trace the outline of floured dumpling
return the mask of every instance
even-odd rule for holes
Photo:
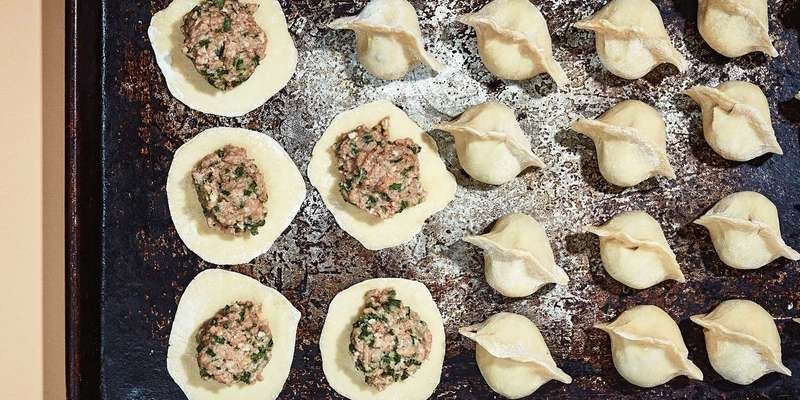
[[[758,304],[747,300],[729,300],[721,303],[711,313],[692,316],[691,320],[704,328],[705,340],[710,363],[716,372],[729,381],[742,385],[748,385],[767,373],[776,372],[791,376],[791,371],[781,363],[781,344],[778,331],[771,315]]]
[[[308,169],[309,180],[318,191],[340,227],[364,245],[367,249],[376,250],[396,246],[412,239],[422,228],[427,218],[446,207],[455,196],[456,182],[440,157],[435,141],[418,126],[401,110],[387,101],[376,101],[337,115],[314,147]]]
[[[193,109],[207,113],[230,117],[243,115],[259,107],[286,85],[294,73],[297,62],[297,52],[287,26],[283,11],[277,0],[173,0],[167,8],[155,14],[148,29],[148,35],[159,67],[163,74],[170,93],[178,100]]]
[[[778,54],[769,36],[767,0],[698,0],[698,28],[702,37],[714,50],[727,57],[738,57],[753,52],[759,51],[776,58]]]
[[[684,92],[701,106],[703,117],[703,127],[704,137],[713,150],[726,159],[737,161],[747,161],[767,153],[784,154],[776,138],[772,125],[768,101],[762,90],[754,84],[740,81],[730,81],[713,88],[705,86],[695,86]]]
[[[485,276],[488,284],[504,296],[513,297],[524,297],[533,293],[547,283],[567,284],[569,279],[565,271],[555,264],[554,256],[546,232],[540,223],[531,217],[523,214],[510,214],[503,217],[496,222],[491,232],[480,236],[466,236],[463,240],[484,249],[485,269]]]
[[[618,104],[596,119],[580,119],[572,124],[572,129],[589,137],[595,142],[600,172],[607,181],[618,186],[629,187],[655,176],[663,176],[674,179],[675,175],[666,153],[666,126],[660,113],[652,107],[640,101],[634,100],[627,100]]]
[[[358,16],[337,18],[328,25],[331,29],[352,29],[356,35],[356,49],[359,62],[372,74],[380,79],[391,80],[400,79],[422,62],[436,72],[441,71],[445,66],[425,51],[418,19],[414,7],[407,0],[371,0]]]
[[[244,129],[219,127],[206,130],[183,144],[176,152],[169,169],[166,186],[169,211],[177,233],[186,246],[205,261],[220,265],[226,265],[246,263],[266,252],[291,222],[299,210],[306,194],[305,183],[297,167],[281,145],[266,134]]]
[[[673,46],[666,30],[659,9],[649,0],[613,0],[591,17],[573,24],[579,29],[590,30],[596,32],[596,45],[599,58],[606,69],[614,75],[627,79],[640,79],[659,64],[668,63],[677,67],[680,72],[685,72],[688,67],[688,62]]]
[[[704,215],[694,222],[707,228],[717,253],[722,261],[727,265],[739,269],[754,269],[761,268],[781,256],[793,260],[800,260],[800,253],[785,244],[781,236],[779,216],[776,206],[766,197],[756,192],[746,191],[731,194],[722,199]]]
[[[514,179],[521,172],[531,166],[543,168],[544,164],[531,150],[530,140],[522,130],[512,109],[500,103],[494,102],[487,102],[468,109],[457,119],[449,123],[440,124],[437,128],[453,135],[460,166],[473,178],[484,183],[499,185]]]
[[[340,395],[352,400],[384,400],[393,399],[420,400],[429,398],[439,384],[445,351],[445,334],[441,315],[429,291],[422,283],[399,278],[382,278],[364,281],[339,292],[330,303],[319,341],[323,371],[330,386]]]
[[[220,400],[273,399],[278,397],[288,376],[294,353],[297,326],[301,316],[288,300],[278,292],[245,275],[218,269],[210,269],[200,273],[190,282],[180,299],[170,334],[167,355],[167,371],[189,400]]]
[[[632,384],[647,388],[663,384],[678,376],[684,375],[692,379],[703,380],[702,371],[688,359],[688,352],[677,324],[668,314],[658,307],[650,305],[640,305],[623,312],[617,319],[610,323],[599,323],[594,326],[608,333],[611,339],[612,356],[615,367],[622,377]]]
[[[502,312],[492,316],[482,323],[459,329],[460,334],[476,342],[476,360],[483,378],[494,391],[509,399],[518,399],[532,394],[542,385],[551,380],[556,380],[568,384],[572,382],[572,378],[556,366],[545,341],[535,324],[525,316],[506,312]]]
[[[476,31],[480,56],[487,69],[493,74],[501,79],[526,80],[542,73],[548,73],[559,86],[567,85],[569,80],[562,68],[553,58],[551,38],[547,23],[538,8],[528,0],[494,0],[485,6],[478,12],[459,16],[458,21],[474,28]]]
[[[586,230],[600,237],[600,248],[601,256],[605,270],[616,280],[630,287],[637,289],[645,289],[668,279],[675,280],[682,283],[686,281],[683,274],[658,222],[645,212],[641,211],[620,213],[604,225],[599,227],[587,226]]]

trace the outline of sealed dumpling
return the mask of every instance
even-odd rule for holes
[[[243,115],[259,107],[286,85],[294,73],[297,62],[297,52],[287,26],[281,5],[275,0],[173,0],[168,7],[154,15],[148,29],[148,35],[159,67],[163,74],[170,93],[178,100],[194,110],[229,117]]]
[[[767,153],[784,154],[776,138],[772,125],[768,101],[762,90],[757,86],[748,82],[738,81],[729,81],[714,88],[703,86],[695,86],[684,92],[701,106],[703,117],[703,127],[704,137],[713,150],[726,159],[737,161],[747,161]]]
[[[714,50],[727,57],[738,57],[753,52],[759,51],[776,58],[778,54],[769,36],[768,17],[768,8],[766,0],[698,0],[698,28],[702,37]]]
[[[689,63],[673,46],[664,25],[658,7],[649,0],[613,0],[590,18],[575,23],[576,28],[594,31],[596,35],[596,45],[599,58],[607,70],[617,76],[627,79],[637,79],[642,77],[658,65],[664,63],[674,64],[680,72],[685,72]]]
[[[490,233],[479,236],[466,236],[463,240],[484,249],[485,269],[485,276],[488,284],[504,296],[513,297],[524,297],[533,293],[547,283],[567,284],[569,279],[565,271],[555,264],[554,256],[545,231],[541,224],[530,216],[522,214],[509,214],[497,221]]]
[[[692,379],[703,380],[702,371],[688,359],[688,352],[677,324],[668,314],[658,307],[650,305],[641,305],[627,310],[611,323],[597,323],[595,327],[603,330],[609,334],[611,341],[612,356],[615,367],[622,377],[632,384],[647,388],[663,384],[678,376],[684,375]]]
[[[460,165],[472,178],[485,183],[499,185],[510,181],[526,168],[533,166],[543,168],[544,164],[531,150],[530,140],[522,130],[511,108],[496,102],[488,102],[470,108],[454,121],[437,126],[437,129],[447,131],[453,135]]]
[[[359,62],[372,74],[380,79],[391,80],[400,79],[422,62],[437,73],[445,67],[430,54],[425,51],[418,19],[414,7],[407,0],[371,0],[359,15],[339,18],[327,25],[333,29],[352,29],[356,35],[356,50]]]
[[[793,260],[800,260],[800,253],[785,244],[781,236],[779,217],[777,208],[768,198],[756,192],[747,191],[732,194],[722,199],[702,217],[694,222],[708,229],[714,246],[719,257],[726,265],[739,269],[754,269],[761,268],[781,256]]]
[[[628,100],[618,104],[595,120],[581,119],[572,124],[572,129],[591,138],[595,144],[600,172],[607,181],[615,185],[625,187],[633,186],[654,176],[676,178],[666,153],[666,127],[661,114],[654,108],[640,101]]]
[[[600,236],[600,252],[604,267],[611,277],[628,286],[637,289],[645,289],[668,279],[685,282],[684,276],[658,222],[648,214],[642,211],[620,213],[602,227],[588,226],[585,230]]]
[[[476,360],[483,378],[494,391],[509,399],[518,399],[532,394],[542,385],[551,380],[556,380],[568,384],[572,382],[572,378],[556,366],[545,341],[535,324],[525,316],[506,312],[502,312],[492,316],[482,323],[459,329],[460,334],[476,342]]]
[[[340,227],[372,251],[399,245],[413,238],[422,228],[427,218],[446,207],[454,197],[457,185],[454,177],[447,169],[439,154],[435,141],[401,110],[387,101],[376,101],[337,115],[314,147],[308,169],[308,176],[311,183],[319,192],[324,203],[332,213]]]
[[[551,38],[545,19],[537,7],[527,0],[494,0],[477,12],[459,16],[459,21],[474,28],[477,35],[479,53],[484,64],[490,72],[501,79],[522,80],[531,78],[542,73],[548,73],[560,87],[570,82],[561,66],[553,59]]]
[[[245,275],[218,269],[210,269],[200,273],[190,282],[180,299],[170,333],[167,354],[167,371],[189,400],[214,400],[277,399],[289,374],[295,349],[296,331],[301,315],[286,298],[276,291]]]
[[[423,283],[397,278],[370,279],[354,285],[337,294],[330,303],[319,341],[324,375],[331,387],[343,397],[353,400],[425,400],[432,395],[439,383],[445,354],[445,333],[441,315],[428,289]]]
[[[781,344],[778,331],[771,315],[758,304],[747,300],[728,300],[718,305],[711,313],[692,316],[691,320],[704,328],[705,340],[710,363],[716,372],[729,381],[746,386],[767,373],[776,372],[791,376],[791,371],[781,363]]]

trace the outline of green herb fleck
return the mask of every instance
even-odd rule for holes
[[[231,30],[231,21],[230,17],[226,15],[224,18],[223,23],[223,32],[227,32]]]
[[[390,190],[399,191],[402,189],[402,184],[400,183],[393,183],[393,184],[389,186],[389,188]]]
[[[199,41],[199,45],[204,48],[207,48],[210,43],[210,40],[208,39],[203,39]]]

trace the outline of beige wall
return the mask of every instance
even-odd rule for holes
[[[3,255],[0,306],[3,322],[0,334],[0,399],[64,399],[64,364],[63,203],[64,89],[63,0],[1,0],[0,48],[5,51],[0,60],[0,129],[3,136],[0,158],[4,167],[0,177],[0,191],[3,195],[0,210],[0,248]]]

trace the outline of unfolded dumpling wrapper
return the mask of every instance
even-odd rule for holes
[[[613,0],[589,18],[578,22],[573,25],[580,29],[595,31],[596,37],[596,46],[599,58],[607,70],[617,76],[627,79],[640,79],[659,64],[668,63],[677,67],[680,72],[685,72],[688,67],[688,62],[673,46],[666,30],[658,8],[649,0]]]
[[[477,34],[479,54],[486,68],[494,75],[502,79],[517,80],[526,80],[543,73],[549,74],[559,87],[569,84],[569,79],[561,67],[553,58],[551,37],[545,19],[537,7],[527,0],[494,0],[477,12],[459,16],[458,21],[474,28]]]
[[[498,185],[511,181],[521,172],[529,167],[544,168],[544,162],[530,150],[531,141],[524,133],[511,108],[496,102],[488,102],[470,108],[457,119],[449,123],[442,124],[436,127],[453,135],[460,166],[473,178],[481,182]]]
[[[600,172],[607,181],[618,186],[629,187],[655,176],[664,176],[670,178],[676,178],[666,152],[666,126],[660,113],[652,107],[640,101],[634,100],[626,100],[616,105],[597,119],[580,119],[572,124],[572,129],[591,138],[595,144]]]
[[[611,323],[599,323],[594,326],[607,332],[611,339],[612,356],[615,367],[622,377],[632,384],[647,388],[663,384],[676,377],[683,375],[696,380],[702,380],[703,375],[700,369],[688,359],[688,352],[677,324],[668,314],[658,307],[650,305],[642,305],[627,310]]]
[[[761,52],[776,58],[778,54],[769,36],[767,0],[698,0],[698,28],[702,37],[714,50],[727,57],[738,57],[753,52]]]
[[[352,29],[356,35],[356,49],[359,62],[372,74],[380,79],[391,80],[400,79],[422,62],[436,72],[443,70],[445,66],[425,50],[419,23],[414,7],[407,0],[373,0],[356,16],[339,18],[331,22],[328,26],[333,29]]]
[[[506,312],[502,312],[494,315],[482,323],[459,329],[460,334],[476,342],[476,360],[481,373],[488,385],[496,392],[509,399],[517,399],[530,395],[546,382],[556,380],[568,384],[572,382],[572,378],[557,367],[540,332],[534,323],[525,316]]]
[[[691,320],[704,328],[705,340],[710,363],[716,372],[729,381],[742,385],[748,385],[765,374],[775,372],[791,376],[791,371],[781,363],[781,344],[778,331],[771,315],[758,304],[747,300],[728,300],[718,305],[711,313],[692,316]]]
[[[747,161],[767,153],[784,154],[776,138],[772,125],[768,101],[762,90],[757,86],[748,82],[738,81],[729,81],[715,88],[704,86],[695,86],[684,92],[701,106],[703,117],[703,130],[705,139],[714,151],[726,159],[736,161]]]
[[[530,295],[547,283],[566,284],[569,279],[565,271],[555,264],[554,256],[545,231],[541,224],[530,216],[522,214],[509,214],[497,221],[490,233],[479,236],[466,236],[463,240],[484,249],[485,267],[485,276],[489,285],[503,295],[510,297],[524,297]]]
[[[722,261],[727,265],[737,269],[754,269],[761,268],[781,256],[795,261],[800,259],[800,253],[785,244],[781,236],[779,217],[777,208],[768,198],[756,192],[747,191],[732,194],[722,199],[704,215],[694,222],[707,228],[717,253]]]
[[[644,211],[633,211],[619,214],[603,226],[587,226],[586,230],[600,237],[600,253],[605,270],[616,280],[632,288],[639,289],[645,289],[668,279],[685,282],[686,280],[658,222]]]

